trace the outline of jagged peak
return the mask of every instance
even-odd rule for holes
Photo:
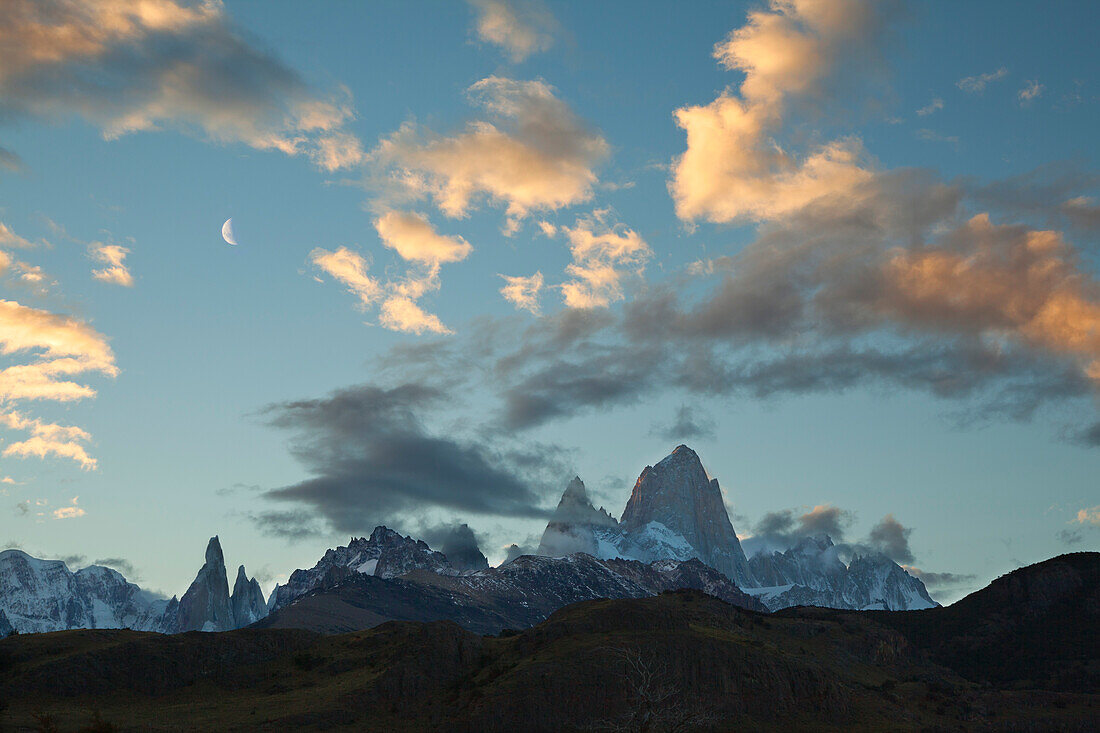
[[[209,540],[205,554],[205,560],[207,564],[214,565],[224,565],[224,558],[219,538],[216,534]]]
[[[822,552],[834,546],[834,544],[830,536],[825,533],[819,533],[821,534],[804,536],[791,548],[791,552],[801,554],[808,550],[814,550]]]
[[[238,569],[237,577],[236,582],[241,582],[242,580],[246,583],[250,582],[246,573],[245,565],[241,564]]]

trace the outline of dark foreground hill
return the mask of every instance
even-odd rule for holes
[[[1087,672],[1096,668],[1096,574],[1100,554],[1064,556],[1011,574],[952,607],[924,612],[884,613],[795,609],[772,615],[741,609],[697,591],[676,591],[649,598],[589,601],[568,606],[529,630],[480,637],[451,622],[389,622],[367,631],[332,636],[287,629],[247,629],[216,634],[195,632],[173,636],[125,631],[75,631],[15,636],[0,642],[0,723],[8,730],[179,730],[285,730],[324,729],[417,731],[724,730],[1095,730],[1100,716],[1100,695],[1087,675],[1083,684],[1043,674],[1036,689],[1034,669],[1064,665]],[[1043,647],[1038,641],[1055,622],[1057,642]],[[1032,666],[1021,653],[1040,661]]]

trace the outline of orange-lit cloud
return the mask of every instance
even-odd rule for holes
[[[379,324],[392,330],[419,334],[425,331],[444,334],[451,332],[438,317],[426,311],[416,302],[427,293],[440,288],[439,276],[442,263],[460,262],[472,252],[472,246],[461,237],[439,235],[426,218],[416,213],[389,211],[374,220],[375,227],[383,244],[411,264],[404,277],[382,283],[367,274],[368,264],[362,256],[346,248],[341,248],[333,252],[318,248],[311,253],[312,263],[348,287],[350,291],[358,296],[363,309],[381,301]]]
[[[95,279],[100,281],[119,285],[125,287],[133,287],[133,277],[124,261],[129,252],[127,248],[117,245],[108,245],[94,242],[90,249],[92,258],[104,266],[93,270],[92,274]]]
[[[964,332],[986,332],[1004,335],[1043,350],[1082,357],[1087,374],[1100,382],[1100,284],[1082,272],[1074,250],[1058,232],[992,224],[987,214],[977,215],[946,238],[943,246],[896,251],[886,264],[883,307],[894,318],[906,323]]]
[[[824,3],[813,0],[773,0],[768,9],[750,12],[748,23],[714,47],[714,56],[725,68],[745,73],[738,91],[726,90],[710,104],[686,106],[675,111],[676,123],[686,132],[686,151],[674,161],[669,187],[680,219],[728,222],[743,218],[760,221],[785,216],[826,195],[838,199],[874,178],[858,138],[841,139],[816,146],[801,156],[785,150],[775,141],[792,98],[820,96],[822,83],[834,70],[841,56],[852,47],[859,47],[877,25],[876,6],[864,0]]]
[[[598,211],[591,217],[578,219],[574,227],[563,227],[569,241],[573,261],[565,270],[572,279],[561,285],[565,304],[572,308],[607,307],[611,302],[623,300],[622,281],[632,275],[640,275],[653,252],[637,232],[620,225],[610,226],[605,223],[606,212]]]
[[[538,3],[533,0],[468,0],[476,11],[475,30],[480,40],[496,45],[506,52],[514,62],[521,62],[534,53],[547,50],[552,46],[557,25],[553,17]]]
[[[499,275],[505,280],[505,284],[499,291],[504,298],[518,309],[526,310],[537,316],[540,312],[540,294],[545,282],[541,271],[529,276],[515,276]]]
[[[64,426],[25,417],[17,412],[0,413],[0,424],[10,429],[30,432],[32,437],[6,445],[2,453],[3,456],[35,457],[42,458],[53,455],[70,459],[78,463],[86,470],[94,470],[97,466],[97,461],[88,455],[82,444],[90,440],[91,436],[81,428],[74,426]]]
[[[541,81],[520,81],[492,76],[473,84],[468,91],[470,98],[489,113],[491,120],[470,122],[463,131],[450,136],[437,135],[410,122],[382,141],[370,155],[387,190],[385,195],[398,200],[431,197],[442,212],[451,217],[463,217],[480,197],[505,206],[508,221],[505,232],[512,233],[531,211],[559,209],[588,199],[597,180],[594,168],[608,155],[608,144],[599,134],[589,130],[563,101],[556,97],[552,88]]]

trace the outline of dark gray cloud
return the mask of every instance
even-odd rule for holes
[[[680,442],[691,439],[714,439],[716,424],[713,418],[702,408],[691,408],[686,405],[681,405],[677,410],[673,420],[666,424],[654,424],[649,432],[651,436],[663,438],[675,442]]]
[[[381,522],[402,523],[401,518],[433,508],[454,512],[539,519],[547,514],[542,502],[546,487],[557,485],[568,470],[553,447],[535,444],[513,445],[502,435],[491,441],[468,441],[449,435],[445,437],[428,432],[422,418],[450,404],[449,395],[437,387],[408,382],[391,388],[364,385],[338,390],[326,398],[274,404],[263,410],[271,425],[293,432],[290,451],[313,476],[293,485],[267,491],[264,495],[268,499],[301,504],[341,532],[364,533]]]
[[[1082,169],[1079,165],[1069,161],[1058,161],[1045,164],[1019,175],[987,183],[967,180],[966,184],[971,196],[983,205],[1018,216],[1022,214],[1033,216],[1051,226],[1063,226],[1067,223],[1082,230],[1094,230],[1100,227],[1100,208],[1089,206],[1085,200],[1094,195],[1100,187],[1100,174]]]
[[[471,528],[465,523],[431,525],[419,531],[419,537],[429,544],[432,548],[446,555],[451,564],[460,570],[474,570],[488,567],[487,561],[480,548],[479,540]]]
[[[826,534],[838,545],[843,544],[847,530],[854,520],[854,513],[831,505],[820,505],[801,513],[793,509],[785,509],[767,513],[753,526],[753,536],[764,538],[770,543],[791,547],[804,537]]]
[[[94,560],[94,565],[109,567],[121,573],[128,581],[133,582],[140,580],[140,576],[134,565],[129,561],[122,558],[103,558]]]
[[[1076,545],[1083,541],[1083,537],[1080,530],[1072,530],[1062,529],[1057,534],[1059,541],[1068,546]]]
[[[909,545],[909,539],[912,529],[904,527],[892,514],[888,514],[872,528],[866,543],[875,550],[882,553],[899,564],[912,564],[915,560]]]
[[[969,585],[976,579],[977,575],[967,574],[960,574],[948,572],[928,572],[912,566],[906,566],[907,572],[922,581],[928,589],[956,588]]]
[[[51,559],[59,560],[63,562],[68,566],[70,570],[76,570],[86,565],[87,556],[80,554],[71,554],[67,555],[57,556]]]
[[[296,510],[269,510],[245,513],[245,517],[249,520],[265,535],[285,539],[291,541],[298,541],[323,536],[327,533],[322,521],[306,509]]]
[[[219,3],[165,2],[157,13],[139,14],[119,3],[80,3],[33,0],[8,0],[5,6],[5,26],[0,32],[0,122],[26,117],[63,119],[77,115],[102,128],[107,137],[170,126],[220,142],[242,142],[255,148],[309,155],[320,166],[332,170],[357,161],[358,142],[341,128],[352,113],[345,94],[330,98],[318,94],[272,53],[237,31]]]

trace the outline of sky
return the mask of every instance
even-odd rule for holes
[[[687,442],[719,481],[738,535],[787,538],[825,529],[852,551],[885,550],[946,603],[1016,567],[1069,551],[1100,550],[1100,178],[1096,130],[1100,128],[1100,6],[1094,3],[892,2],[803,0],[585,3],[513,0],[329,3],[157,0],[9,0],[0,7],[0,443],[0,543],[77,566],[106,563],[151,590],[181,595],[201,563],[207,538],[219,534],[229,565],[243,564],[267,589],[330,548],[381,523],[431,540],[467,523],[492,563],[512,544],[531,550],[568,479],[581,475],[595,500],[618,516],[640,471]],[[232,216],[237,246],[222,240],[221,225]]]

